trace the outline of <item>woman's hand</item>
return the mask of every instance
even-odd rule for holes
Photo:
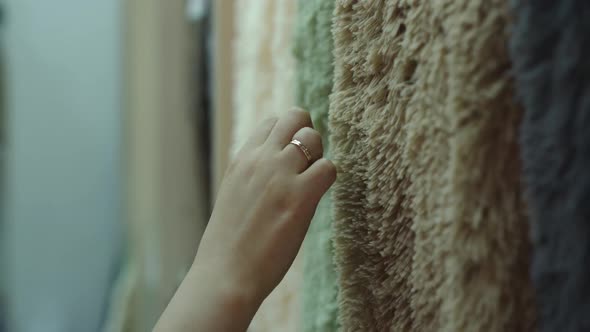
[[[280,281],[292,263],[300,247],[320,199],[336,178],[336,169],[330,161],[322,159],[323,150],[320,134],[314,130],[308,113],[300,110],[289,112],[280,119],[268,119],[242,148],[226,173],[210,223],[203,238],[195,263],[198,268],[234,281],[239,287],[251,290],[260,300],[268,295]],[[293,139],[298,139],[309,151],[313,161],[309,161],[298,146],[288,143]]]
[[[320,199],[336,179],[336,169],[330,161],[322,158],[323,151],[320,134],[314,130],[308,113],[300,110],[293,110],[281,117],[267,120],[245,144],[226,172],[210,222],[205,232],[192,268],[156,329],[171,331],[227,331],[246,330],[252,317],[263,300],[278,284],[289,268],[298,252]],[[182,322],[182,315],[177,315],[177,325],[170,316],[169,310],[189,314],[190,320]],[[300,141],[304,148],[289,143],[294,139]],[[305,147],[310,154],[306,157]]]

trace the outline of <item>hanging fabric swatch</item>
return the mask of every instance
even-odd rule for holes
[[[232,153],[236,153],[264,118],[286,112],[295,105],[294,88],[295,63],[291,50],[293,39],[294,19],[296,12],[296,0],[239,0],[235,2],[234,87],[234,125]],[[299,292],[301,281],[301,259],[299,255],[282,281],[264,302],[249,327],[252,332],[278,331],[300,331],[300,309]]]
[[[330,124],[333,159],[339,168],[338,179],[333,189],[336,262],[339,274],[340,317],[345,331],[533,331],[535,320],[532,292],[528,275],[528,225],[521,197],[517,134],[522,111],[513,103],[510,64],[507,53],[508,25],[507,0],[376,1],[368,2],[337,0],[333,29],[335,53],[334,91],[331,97]]]
[[[243,142],[264,118],[284,112],[294,106],[293,84],[295,67],[291,48],[293,40],[293,23],[296,12],[296,0],[237,0],[235,9],[234,76],[234,114],[233,153],[237,152]]]
[[[328,119],[329,95],[332,89],[333,67],[333,47],[331,29],[334,5],[334,0],[299,0],[299,5],[296,25],[295,54],[297,61],[296,90],[296,98],[298,105],[306,109],[310,112],[315,129],[319,131],[323,138],[324,156],[330,158],[330,150],[328,138]],[[320,202],[303,246],[304,261],[303,286],[303,331],[323,331],[328,332],[338,330],[337,279],[333,261],[331,195],[329,191]]]
[[[521,130],[521,145],[523,158],[524,180],[527,187],[526,196],[530,211],[533,243],[534,247],[532,271],[539,311],[539,324],[541,331],[590,331],[590,320],[586,317],[590,307],[590,267],[587,260],[590,250],[590,177],[587,173],[590,168],[590,65],[590,4],[585,0],[545,1],[541,2],[514,0],[512,4],[516,20],[511,39],[511,53],[515,70],[518,94],[525,107],[525,113]]]
[[[202,56],[206,41],[201,39],[208,14],[190,22],[186,18],[186,0],[130,0],[128,15],[125,19],[126,39],[136,41],[127,48],[124,76],[127,86],[125,97],[125,131],[128,137],[125,146],[126,186],[124,191],[127,195],[125,210],[128,244],[122,267],[112,289],[109,305],[101,331],[108,332],[128,332],[151,331],[192,264],[209,216],[209,176],[206,166],[210,161],[205,149],[209,141],[203,130],[205,126],[204,87],[208,82],[199,77],[206,59]]]

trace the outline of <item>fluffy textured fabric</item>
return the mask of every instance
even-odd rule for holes
[[[340,317],[346,331],[531,331],[536,321],[528,272],[528,227],[521,198],[517,138],[517,131],[522,111],[514,105],[507,49],[507,7],[504,0],[370,1],[337,0],[333,28],[335,54],[334,90],[331,97],[330,116],[332,152],[340,173],[334,188],[336,261],[339,273],[340,295]]]
[[[322,134],[325,157],[330,155],[328,137],[328,119],[329,95],[332,89],[333,65],[331,26],[334,4],[334,0],[300,0],[296,24],[295,53],[297,61],[296,83],[297,99],[298,104],[310,111],[315,128]],[[304,259],[303,290],[302,300],[303,304],[303,331],[316,331],[329,332],[338,330],[337,309],[337,280],[333,261],[331,197],[330,192],[321,200],[311,224],[303,247]]]
[[[296,0],[240,0],[235,2],[235,27],[234,62],[235,66],[234,87],[234,142],[232,152],[236,152],[264,118],[289,110],[294,104],[295,61],[291,51],[293,40],[294,19],[296,14]],[[300,254],[283,280],[264,302],[252,322],[249,330],[253,332],[276,331],[300,331],[301,320],[300,295],[302,264]]]
[[[233,101],[234,105],[233,152],[236,152],[262,119],[289,110],[294,104],[294,97],[295,61],[292,54],[294,20],[296,13],[296,0],[237,0],[235,6],[234,77]]]
[[[526,109],[521,131],[521,144],[527,200],[530,210],[534,249],[532,273],[539,310],[541,331],[590,331],[590,266],[587,259],[590,254],[590,34],[590,2],[583,0],[541,1],[512,0],[515,22],[511,39],[511,47],[519,96]]]

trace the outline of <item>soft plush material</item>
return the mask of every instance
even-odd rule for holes
[[[511,51],[519,98],[524,103],[525,113],[521,131],[521,145],[527,202],[530,210],[534,249],[532,273],[539,310],[540,331],[590,331],[590,267],[588,259],[590,253],[590,2],[582,0],[542,1],[512,0],[515,22],[511,39]]]
[[[299,5],[296,23],[295,54],[297,60],[296,83],[296,97],[298,105],[310,111],[314,127],[322,134],[325,156],[330,157],[330,149],[328,139],[328,118],[329,96],[332,89],[333,65],[331,26],[334,4],[334,0],[299,0]],[[312,332],[314,331],[329,332],[338,330],[337,309],[337,282],[333,260],[332,229],[331,192],[328,192],[321,201],[317,209],[303,246],[304,262],[302,305],[303,303],[302,331]]]
[[[234,134],[233,153],[237,152],[250,135],[264,118],[286,112],[294,106],[295,61],[292,53],[294,22],[296,11],[296,0],[239,0],[235,2],[234,87]],[[253,320],[249,331],[255,332],[276,331],[300,331],[301,320],[300,297],[302,266],[300,254],[283,280],[264,302]]]
[[[506,46],[508,38],[508,13],[506,0],[374,1],[337,0],[333,27],[335,63],[334,86],[330,107],[331,147],[340,174],[334,188],[334,217],[336,262],[339,274],[340,317],[345,331],[532,331],[536,322],[528,271],[529,251],[527,218],[521,196],[517,134],[522,112],[514,103],[509,61]]]
[[[295,100],[294,96],[295,62],[292,53],[294,22],[296,11],[296,0],[237,0],[235,4],[234,50],[233,103],[234,107],[233,148],[234,153],[239,149],[260,121],[267,117],[285,112],[294,106]]]

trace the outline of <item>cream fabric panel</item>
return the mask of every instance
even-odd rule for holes
[[[233,109],[234,119],[232,153],[236,152],[261,120],[270,116],[277,115],[290,109],[294,104],[294,80],[295,62],[292,54],[294,21],[296,0],[237,0],[235,15],[235,40],[233,46],[234,57],[233,88]]]
[[[199,91],[195,77],[194,62],[198,51],[192,47],[199,43],[186,18],[186,5],[184,0],[128,0],[126,11],[127,32],[126,39],[126,131],[127,207],[130,240],[129,261],[114,290],[110,314],[106,326],[106,331],[147,331],[151,329],[172,296],[192,262],[209,214],[206,195],[209,183],[204,174],[206,161],[202,159],[200,144],[196,141],[200,118],[197,113],[205,110],[194,110]]]
[[[296,0],[236,0],[235,5],[235,40],[233,46],[233,84],[233,132],[231,153],[235,154],[263,118],[283,113],[294,105],[294,78],[295,62],[292,54],[294,19],[296,12]],[[299,255],[284,279],[265,301],[253,321],[250,328],[253,332],[276,331],[300,331],[300,305],[299,292],[301,281],[301,259]]]

